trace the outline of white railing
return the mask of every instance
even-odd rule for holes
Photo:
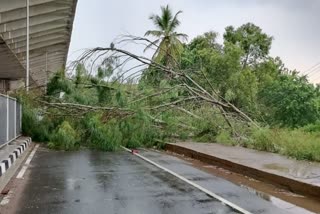
[[[0,94],[0,147],[2,147],[10,142],[20,136],[21,132],[22,122],[22,111],[21,113],[22,108],[19,102],[14,98],[10,97],[6,95]]]

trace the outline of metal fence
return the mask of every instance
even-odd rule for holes
[[[18,103],[16,99],[5,95],[0,94],[0,147],[8,143],[19,136],[21,133],[21,116],[22,116],[21,112],[22,108],[20,104],[21,103]]]

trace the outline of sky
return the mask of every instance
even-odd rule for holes
[[[221,42],[225,27],[231,25],[238,27],[248,22],[252,22],[262,28],[263,31],[274,38],[270,53],[272,57],[279,56],[288,68],[297,70],[306,73],[310,73],[310,81],[320,83],[320,0],[202,0],[115,0],[111,1],[103,0],[78,0],[78,2],[71,41],[68,60],[73,60],[82,53],[83,49],[99,46],[103,46],[108,47],[113,40],[119,35],[128,34],[139,36],[143,36],[146,31],[154,28],[152,23],[148,18],[152,13],[160,14],[160,6],[169,4],[175,13],[180,10],[184,12],[180,15],[181,26],[177,29],[178,32],[185,33],[189,36],[189,41],[196,36],[212,30],[219,33],[219,41]],[[319,65],[310,70],[309,69],[318,63]]]

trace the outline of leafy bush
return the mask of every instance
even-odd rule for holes
[[[302,130],[306,131],[307,132],[316,132],[320,133],[320,121],[318,121],[312,124],[309,124],[303,127],[302,126]]]
[[[235,145],[236,143],[236,142],[233,138],[232,140],[231,133],[225,130],[222,130],[216,137],[216,142],[227,145]]]
[[[281,137],[277,143],[283,148],[282,154],[301,160],[320,161],[320,134],[319,132],[315,133],[307,133],[300,129],[290,131],[286,130],[283,130],[279,133],[281,133]]]
[[[254,128],[250,139],[248,143],[246,144],[248,147],[263,151],[274,152],[278,152],[280,148],[279,147],[277,144],[279,142],[277,142],[280,136],[279,137],[279,133],[268,128],[256,128],[255,130]]]
[[[51,148],[69,151],[69,150],[73,150],[79,148],[79,143],[77,138],[77,134],[76,132],[69,123],[70,122],[64,121],[50,137],[50,142],[48,143],[48,147]]]
[[[215,138],[215,142],[228,145],[238,145],[258,150],[282,154],[296,159],[301,160],[320,161],[320,132],[305,132],[306,127],[302,128],[293,130],[287,129],[273,129],[266,127],[261,128],[251,128],[247,134],[246,138],[240,140],[235,137],[233,137],[231,133],[227,131],[221,131]]]
[[[39,113],[38,109],[34,108],[27,103],[28,102],[23,102],[22,115],[22,133],[25,135],[29,136],[34,140],[32,141],[45,142],[49,140],[50,127],[51,129],[52,127],[52,123],[47,119],[49,118],[44,118],[39,115]]]
[[[120,129],[124,136],[123,144],[128,147],[131,148],[135,148],[143,146],[148,147],[154,146],[159,147],[161,147],[163,143],[163,137],[164,137],[160,131],[156,128],[155,128],[151,118],[148,115],[148,114],[142,111],[140,111],[133,117],[125,121],[121,122],[120,127]]]
[[[216,137],[219,133],[224,127],[226,125],[224,120],[220,114],[219,110],[215,108],[212,108],[212,106],[203,106],[195,111],[195,114],[199,116],[201,118],[199,119],[193,119],[191,125],[197,128],[197,132],[195,134],[195,139],[204,142],[210,142],[215,141]]]
[[[109,121],[107,126],[101,122],[101,116],[99,115],[90,115],[83,121],[85,127],[84,127],[86,131],[84,135],[85,139],[86,143],[87,141],[88,146],[94,149],[98,149],[104,151],[116,151],[119,147],[122,140],[122,134],[119,130],[115,120]]]

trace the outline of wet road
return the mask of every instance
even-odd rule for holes
[[[39,148],[26,175],[21,192],[13,197],[10,202],[11,206],[3,213],[44,214],[42,213],[65,214],[109,213],[114,214],[128,213],[136,214],[181,213],[185,214],[198,213],[239,213],[186,183],[156,167],[126,152],[109,153],[92,151],[64,152],[50,151],[43,148]],[[275,207],[270,203],[260,198],[246,190],[220,178],[208,174],[193,167],[189,164],[175,157],[170,156],[155,152],[146,151],[141,153],[156,162],[178,173],[250,211],[254,213],[287,213]]]

